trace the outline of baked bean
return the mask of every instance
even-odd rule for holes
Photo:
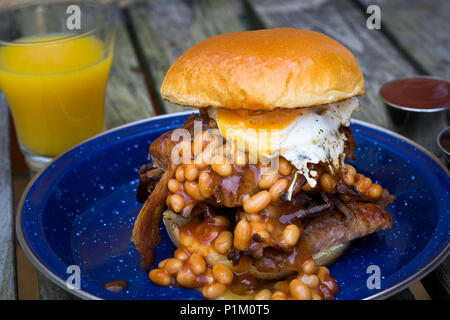
[[[180,190],[181,186],[179,182],[175,179],[170,179],[168,182],[168,188],[170,192],[175,193]]]
[[[198,286],[198,283],[195,274],[188,268],[184,268],[178,272],[176,278],[177,283],[184,287],[189,288],[194,288]]]
[[[311,300],[323,300],[322,296],[317,292],[313,291],[311,294]]]
[[[168,275],[166,271],[159,269],[154,269],[150,271],[149,276],[150,280],[156,284],[160,285],[161,286],[166,286],[170,285],[171,280],[169,275]]]
[[[238,249],[243,251],[247,249],[250,244],[251,236],[251,228],[249,222],[244,219],[242,219],[237,223],[234,234],[234,247]]]
[[[170,205],[173,211],[177,212],[177,213],[181,212],[184,207],[184,197],[178,194],[172,194],[170,198]]]
[[[226,163],[234,164],[234,157],[236,149],[236,147],[232,144],[225,144],[222,149],[222,153],[225,157],[226,161]]]
[[[292,224],[287,226],[286,226],[283,231],[283,239],[285,243],[288,247],[291,247],[297,244],[298,240],[300,236],[300,231],[298,227],[296,225]]]
[[[372,183],[371,179],[366,177],[363,178],[357,181],[354,185],[356,190],[357,190],[362,193],[364,193],[371,187]]]
[[[284,291],[278,290],[274,292],[271,297],[272,300],[285,300],[287,299],[287,295]]]
[[[245,201],[243,207],[246,213],[256,213],[262,210],[268,206],[271,201],[271,194],[267,191],[260,191],[260,192],[252,196]]]
[[[158,265],[158,268],[161,269],[163,268],[168,261],[170,259],[165,259],[161,261],[160,261]]]
[[[231,175],[232,171],[232,165],[228,163],[227,164],[224,158],[223,160],[219,160],[213,161],[212,165],[211,163],[211,168],[217,173],[222,176],[227,177]]]
[[[312,275],[302,274],[303,275],[299,276],[299,280],[300,280],[304,283],[310,288],[313,289],[317,288],[319,285],[319,279],[317,275],[313,274]]]
[[[239,150],[237,150],[234,155],[234,165],[235,165],[240,168],[244,167],[247,163],[247,157],[246,153]]]
[[[202,292],[203,292],[203,296],[208,299],[216,299],[220,297],[225,294],[226,290],[226,286],[224,284],[220,283],[211,283],[213,284],[208,284],[204,286]]]
[[[184,187],[186,192],[189,196],[195,200],[199,201],[204,200],[204,199],[201,194],[199,188],[198,183],[194,181],[187,181],[184,183]]]
[[[321,175],[319,179],[319,184],[322,190],[326,192],[327,193],[331,194],[336,192],[335,187],[336,189],[336,181],[330,174],[326,173],[325,173]]]
[[[374,200],[380,198],[382,194],[383,190],[381,186],[377,184],[372,184],[369,188],[367,192],[367,193],[370,198]]]
[[[254,300],[270,300],[272,296],[272,295],[271,291],[267,289],[264,289],[260,291],[254,296]]]
[[[213,224],[220,227],[224,227],[225,228],[230,227],[231,224],[228,218],[224,216],[220,215],[216,215],[218,216],[214,216],[213,220]]]
[[[181,165],[177,167],[175,174],[176,180],[178,180],[180,182],[184,182],[185,180],[184,170],[183,165],[182,167]]]
[[[183,249],[181,248],[177,248],[174,253],[174,257],[175,257],[180,260],[184,261],[188,260],[189,256],[187,252]]]
[[[348,201],[352,200],[352,197],[349,196],[345,194],[340,194],[339,196],[340,200],[341,200],[346,203],[346,202],[350,202]]]
[[[212,271],[214,278],[219,282],[223,284],[227,285],[231,283],[233,279],[233,274],[229,267],[224,264],[217,264],[213,266]]]
[[[192,201],[186,204],[185,202],[185,205],[180,215],[183,217],[189,217],[196,203],[195,201]]]
[[[279,281],[274,284],[274,289],[283,291],[287,293],[289,290],[289,281],[285,280],[281,281]]]
[[[184,171],[185,179],[189,181],[193,181],[196,180],[199,174],[199,169],[193,164],[185,164],[184,167]]]
[[[363,174],[357,173],[355,176],[355,181],[358,181],[364,178],[365,176]]]
[[[261,214],[257,213],[253,213],[245,215],[247,216],[248,221],[253,222],[260,222],[262,221],[262,217]]]
[[[302,267],[304,272],[309,275],[310,275],[316,272],[316,265],[313,259],[311,259],[304,262]]]
[[[203,160],[202,154],[201,154],[195,158],[194,163],[196,167],[200,170],[203,170],[208,167],[208,163]]]
[[[279,173],[273,170],[270,170],[265,173],[262,174],[258,183],[258,187],[262,189],[269,189],[279,178]]]
[[[317,271],[317,276],[319,277],[320,281],[322,281],[326,280],[330,273],[328,268],[324,267],[325,266],[320,266]]]
[[[211,183],[212,185],[211,176],[208,172],[202,171],[199,176],[198,180],[199,190],[201,195],[205,198],[209,198],[212,194],[212,188]]]
[[[309,192],[315,189],[315,187],[312,187],[307,181],[301,188],[303,191],[308,192]]]
[[[291,174],[292,170],[292,165],[284,158],[280,157],[279,160],[279,169],[278,169],[281,175],[285,176],[289,176]]]
[[[163,269],[170,275],[176,274],[183,266],[183,262],[180,260],[176,258],[170,258],[164,266]]]
[[[231,232],[229,231],[223,231],[219,233],[214,242],[214,247],[216,251],[220,254],[227,254],[231,248],[232,246],[233,240],[233,236]]]
[[[188,260],[188,264],[192,271],[195,275],[199,275],[203,274],[206,270],[206,263],[203,257],[198,254],[195,253],[191,255]]]
[[[272,232],[273,232],[275,227],[273,222],[269,220],[269,221],[266,222],[265,225],[266,230],[271,233]]]
[[[277,181],[270,187],[269,192],[270,192],[272,201],[274,201],[278,199],[287,189],[289,184],[289,182],[287,179],[283,178]]]
[[[295,279],[290,282],[289,286],[290,292],[293,297],[298,300],[310,300],[311,298],[311,291],[308,286],[301,281],[297,279]]]
[[[355,168],[351,165],[349,164],[345,164],[346,169],[348,174],[353,175],[351,176],[356,176],[357,173]]]
[[[211,137],[209,133],[205,130],[195,136],[193,140],[194,148],[194,153],[197,155],[201,152],[210,141]]]
[[[215,280],[211,269],[209,268],[208,267],[204,275],[204,276],[206,280],[206,284],[209,284],[214,283]]]
[[[191,141],[189,140],[183,140],[178,144],[179,146],[179,154],[183,159],[183,163],[189,162],[191,158]]]
[[[348,186],[350,186],[354,184],[355,180],[355,179],[354,175],[352,175],[348,173],[347,173],[343,175],[343,179],[345,184]]]
[[[211,145],[208,145],[196,158],[196,162],[200,164],[201,163],[202,164],[206,164],[205,169],[206,167],[206,166],[211,164],[216,152],[215,148]],[[196,166],[200,169],[204,169],[202,165],[198,166]]]
[[[251,228],[252,234],[257,234],[263,239],[267,239],[269,238],[269,234],[266,229],[263,223],[259,222],[251,221],[249,223]]]

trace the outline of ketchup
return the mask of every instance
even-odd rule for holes
[[[386,103],[394,105],[402,108],[421,109],[425,109],[429,110],[434,109],[444,109],[450,107],[450,82],[436,78],[426,77],[415,77],[396,80],[385,84],[380,90],[380,94]]]

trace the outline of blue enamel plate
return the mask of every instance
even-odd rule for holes
[[[141,165],[148,162],[147,154],[150,143],[163,133],[183,124],[189,112],[157,117],[123,126],[94,137],[61,155],[34,178],[22,198],[17,217],[17,233],[21,246],[39,271],[63,288],[82,298],[91,299],[202,299],[201,292],[180,288],[161,287],[151,283],[145,270],[140,266],[141,258],[130,240],[134,221],[141,207],[136,200],[135,194],[138,183],[138,170]],[[383,186],[399,198],[387,208],[394,221],[392,229],[375,233],[353,242],[350,248],[330,269],[340,288],[337,299],[372,299],[385,298],[403,289],[424,276],[443,261],[449,251],[450,202],[449,197],[450,184],[449,171],[431,154],[416,144],[396,134],[360,121],[353,121],[352,126],[357,145],[356,160],[351,163],[357,170]],[[162,226],[163,241],[157,248],[156,263],[172,255],[175,248]],[[105,283],[118,280],[126,281],[129,285],[121,292],[112,292],[104,288]],[[377,283],[368,279],[378,269],[381,279],[379,290],[370,285]],[[81,289],[70,289],[66,286],[68,277],[70,285],[80,283]],[[74,277],[78,270],[80,276],[78,283]]]

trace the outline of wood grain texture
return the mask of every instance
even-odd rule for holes
[[[107,128],[111,128],[119,125],[153,116],[155,114],[142,73],[124,23],[119,10],[117,10],[118,24],[117,23],[115,50],[110,76],[108,83],[106,97],[106,116]]]
[[[306,0],[301,2],[293,0],[274,1],[270,0],[248,0],[257,15],[266,27],[292,27],[319,31],[337,40],[353,52],[365,77],[366,89],[366,95],[362,100],[362,106],[359,112],[354,114],[354,118],[364,120],[391,129],[392,125],[384,105],[378,96],[379,87],[387,81],[414,73],[413,67],[409,64],[380,32],[376,30],[370,30],[366,28],[366,15],[347,0],[330,1],[326,0]]]
[[[148,66],[150,74],[159,100],[159,92],[162,81],[171,63],[190,47],[204,39],[218,34],[241,31],[245,29],[235,9],[240,6],[233,6],[226,0],[194,1],[170,0],[153,0],[135,4],[129,6],[128,11]],[[170,112],[185,111],[189,109],[160,100],[164,112]]]
[[[79,300],[79,298],[71,294],[57,285],[40,273],[38,274],[39,288],[39,294],[40,300]]]
[[[358,0],[362,5],[366,7],[371,4],[379,5],[381,12],[381,30],[388,33],[398,46],[405,51],[406,54],[417,62],[425,73],[443,78],[449,80],[450,70],[450,1],[446,0],[432,0],[428,1],[416,0],[397,0],[393,1],[379,0]]]
[[[415,300],[415,298],[414,296],[409,289],[406,289],[388,298],[388,300]]]
[[[13,201],[10,156],[10,142],[9,135],[10,131],[9,124],[9,114],[5,97],[0,92],[0,223],[0,300],[9,299],[17,299],[15,256],[14,218],[13,211]]]
[[[450,257],[447,258],[438,268],[421,280],[424,287],[432,299],[450,300]]]

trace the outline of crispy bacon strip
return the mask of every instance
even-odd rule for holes
[[[168,194],[168,181],[175,175],[175,168],[169,168],[161,177],[155,188],[148,198],[145,202],[135,222],[132,234],[132,240],[142,257],[142,265],[147,271],[151,266],[155,257],[154,249],[161,240],[161,237],[159,231],[159,226],[164,209],[165,201]]]

